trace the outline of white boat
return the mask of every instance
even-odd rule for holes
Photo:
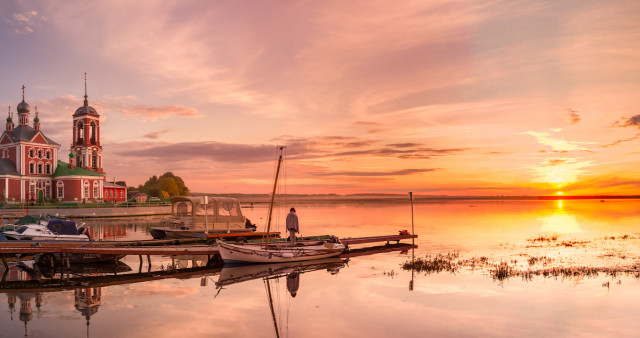
[[[75,223],[76,222],[57,219],[47,219],[37,223],[21,225],[14,231],[7,231],[3,232],[4,236],[10,240],[21,240],[74,241],[89,241],[91,240],[84,228],[78,228]]]
[[[238,200],[233,198],[225,197],[216,197],[206,196],[202,197],[184,196],[176,196],[171,198],[172,212],[169,221],[169,227],[152,227],[150,233],[154,239],[175,238],[191,238],[198,234],[203,234],[206,232],[213,234],[226,234],[230,233],[245,234],[250,233],[255,231],[255,226],[243,216]]]
[[[345,246],[341,243],[337,237],[332,236],[330,240],[320,241],[316,243],[301,243],[294,245],[291,243],[285,243],[279,244],[269,243],[269,237],[266,238],[265,243],[255,244],[230,244],[218,239],[217,242],[222,260],[226,263],[275,263],[314,260],[338,256],[345,250]],[[284,147],[279,146],[279,159],[278,159],[274,185],[267,219],[267,233],[269,233],[276,190],[280,167],[282,162]]]
[[[293,246],[288,245],[242,244],[236,244],[226,243],[220,240],[217,242],[222,260],[226,263],[274,263],[291,262],[313,260],[339,256],[344,251],[345,247],[342,243],[336,242],[324,241],[320,242],[315,245]]]

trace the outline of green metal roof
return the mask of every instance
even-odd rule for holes
[[[61,161],[57,161],[57,167],[53,175],[54,177],[63,176],[98,176],[102,177],[102,174],[78,167],[70,168],[68,163]]]

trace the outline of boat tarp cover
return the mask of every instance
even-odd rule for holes
[[[4,234],[1,232],[0,233],[0,242],[4,241],[8,241]]]
[[[20,218],[15,224],[16,225],[36,224],[37,223],[41,220],[46,219],[53,219],[55,218],[60,219],[59,217],[48,214],[36,216],[30,215],[26,215]]]
[[[15,221],[15,225],[19,225],[34,224],[39,222],[40,218],[41,217],[29,215],[26,215],[22,217],[16,222]]]
[[[48,223],[47,228],[51,231],[60,235],[79,235],[75,222],[71,221],[67,221],[58,219],[50,219]]]

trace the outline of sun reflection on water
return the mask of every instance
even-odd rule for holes
[[[552,215],[540,218],[542,225],[542,231],[545,232],[561,234],[579,233],[583,231],[577,222],[575,216],[567,215],[564,211],[560,211]],[[559,201],[559,207],[561,207],[561,201]]]

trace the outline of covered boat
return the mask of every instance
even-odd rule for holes
[[[183,196],[176,196],[171,198],[172,212],[169,221],[169,227],[155,227],[151,229],[151,235],[156,239],[193,237],[197,234],[212,233],[245,233],[255,231],[255,226],[250,223],[242,214],[238,199],[226,197],[213,197],[205,196],[201,197]]]
[[[18,226],[15,231],[6,231],[3,233],[6,238],[10,240],[44,240],[67,241],[90,241],[90,239],[84,228],[78,228],[75,222],[66,220],[52,218],[47,220],[41,220],[39,223],[25,224]]]

